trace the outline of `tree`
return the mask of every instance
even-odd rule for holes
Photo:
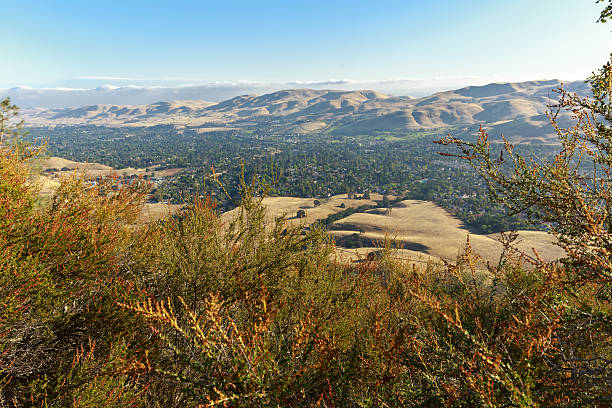
[[[0,104],[0,205],[0,403],[47,406],[49,401],[67,406],[79,395],[85,405],[129,406],[132,397],[126,375],[110,375],[111,371],[118,369],[126,350],[124,342],[134,330],[126,313],[118,310],[115,302],[129,300],[135,291],[126,283],[121,261],[125,258],[127,242],[137,228],[134,224],[147,190],[144,184],[135,183],[110,195],[104,194],[117,181],[112,181],[90,188],[82,177],[73,176],[62,180],[47,202],[40,201],[30,161],[42,151],[42,147],[33,147],[22,141],[20,125],[12,125],[8,121],[18,110],[5,99]]]
[[[390,207],[391,204],[388,195],[385,194],[383,197],[382,202],[382,206],[387,208]]]
[[[4,100],[0,101],[0,145],[4,144],[7,141],[9,141],[16,137],[21,131],[22,126],[24,122],[20,122],[16,124],[11,124],[11,120],[18,115],[18,107],[10,102],[10,98],[6,97]]]
[[[299,218],[304,218],[306,217],[306,213],[305,210],[301,209],[297,211],[296,217]]]
[[[533,279],[543,279],[539,303],[533,299],[523,307],[531,308],[547,322],[545,326],[551,333],[549,340],[554,349],[542,352],[548,354],[545,364],[551,384],[558,382],[559,386],[571,387],[563,382],[563,373],[571,373],[574,389],[565,388],[562,392],[573,400],[590,397],[599,401],[608,401],[612,391],[609,384],[612,349],[612,310],[610,302],[612,298],[612,64],[606,63],[600,70],[587,79],[593,96],[582,97],[561,87],[557,91],[560,100],[552,106],[548,116],[557,134],[559,150],[552,160],[527,159],[516,152],[513,145],[504,138],[501,146],[492,143],[482,126],[475,142],[461,140],[450,135],[437,142],[443,145],[452,145],[459,149],[460,154],[443,152],[442,155],[458,157],[467,160],[486,182],[492,200],[502,204],[513,214],[525,213],[532,221],[551,225],[551,232],[568,255],[559,263],[546,263],[535,253],[522,253],[535,269],[527,274]],[[571,116],[575,124],[568,128],[562,128],[557,121],[561,115]],[[604,23],[612,14],[612,0],[597,20]],[[514,263],[514,270],[521,269],[520,264]]]
[[[601,13],[598,22],[605,23],[611,16],[612,18],[612,1],[608,0],[608,4]],[[597,0],[596,3],[602,3],[606,1],[607,0]]]

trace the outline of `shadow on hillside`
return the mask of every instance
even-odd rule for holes
[[[362,236],[357,233],[356,233],[342,237],[336,237],[336,244],[337,246],[350,249],[355,248],[378,248],[384,244],[380,240]],[[391,244],[391,248],[396,249],[403,249],[421,252],[425,253],[429,253],[429,247],[420,243],[408,241],[393,241]]]

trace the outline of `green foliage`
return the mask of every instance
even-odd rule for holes
[[[74,358],[67,369],[60,369],[57,381],[51,379],[46,375],[30,383],[30,403],[34,406],[49,408],[60,407],[115,407],[119,408],[140,406],[139,396],[132,384],[130,376],[124,371],[124,359],[127,351],[125,345],[112,345],[109,351],[105,357],[97,356],[95,352],[95,343],[89,343],[86,348],[82,346],[76,350]]]
[[[58,382],[70,367],[64,362],[72,360],[75,350],[91,341],[98,344],[96,358],[103,356],[120,333],[125,333],[132,319],[116,307],[117,300],[128,300],[132,291],[121,274],[121,260],[132,232],[129,225],[139,213],[147,186],[141,184],[118,190],[110,195],[103,192],[116,181],[110,181],[91,189],[80,176],[65,178],[46,204],[38,203],[36,186],[38,181],[30,163],[41,150],[22,143],[18,129],[5,125],[5,135],[11,135],[0,147],[0,305],[0,401],[22,401],[30,392],[32,382],[38,384],[35,390],[44,389],[49,398],[55,398],[51,392],[59,386]],[[63,390],[78,384],[64,383]]]
[[[352,283],[340,284],[343,279],[342,269],[329,265],[331,247],[323,231],[315,229],[303,233],[301,227],[288,225],[282,217],[268,224],[260,198],[254,197],[255,184],[244,187],[240,208],[233,217],[223,220],[217,216],[211,202],[196,200],[194,204],[176,217],[151,227],[143,236],[145,241],[136,257],[140,265],[138,274],[145,279],[148,292],[160,301],[145,301],[137,306],[128,306],[154,322],[170,325],[169,330],[157,329],[167,348],[149,356],[155,374],[161,377],[158,387],[167,384],[162,402],[156,394],[156,404],[192,404],[231,401],[242,404],[280,404],[317,399],[320,395],[312,393],[328,388],[323,371],[313,369],[320,364],[331,365],[330,370],[339,368],[315,350],[328,341],[331,319],[338,319],[347,307],[345,299],[352,294]],[[172,387],[178,377],[180,386]],[[310,326],[303,327],[305,318]]]
[[[327,228],[333,228],[333,223],[352,214],[364,212],[368,210],[377,207],[370,205],[362,205],[358,207],[350,207],[336,213],[329,214],[325,219],[320,220],[319,223]]]
[[[10,98],[6,97],[4,100],[0,101],[0,145],[11,143],[20,136],[23,122],[20,122],[16,124],[12,123],[12,119],[18,115],[18,107],[10,102]]]
[[[487,133],[482,128],[477,142],[467,142],[450,136],[438,142],[444,145],[454,145],[460,150],[459,156],[471,163],[487,183],[491,197],[514,213],[523,212],[537,222],[548,223],[567,255],[560,265],[544,263],[535,252],[530,262],[535,270],[528,273],[517,273],[519,269],[516,262],[507,276],[520,278],[512,282],[513,298],[520,300],[523,292],[516,292],[521,286],[525,292],[536,290],[530,297],[525,309],[535,308],[543,329],[550,334],[542,338],[549,348],[539,351],[546,359],[530,363],[534,384],[544,383],[547,387],[537,393],[537,400],[553,394],[545,389],[551,387],[568,401],[599,405],[609,404],[612,393],[609,382],[612,357],[612,346],[609,340],[612,333],[611,285],[612,273],[612,216],[610,212],[612,172],[611,64],[607,63],[588,80],[593,92],[593,98],[582,98],[563,89],[558,90],[560,98],[549,117],[557,132],[560,149],[552,159],[536,162],[516,153],[514,147],[506,141],[499,155],[492,152]],[[572,115],[576,124],[569,128],[561,128],[557,122],[558,114],[565,111]],[[533,316],[528,320],[516,320],[523,324],[519,333],[528,333]],[[609,16],[609,7],[602,13],[601,22]],[[512,358],[514,370],[518,361]]]
[[[372,137],[357,141],[354,137],[340,137],[331,139],[326,135],[278,135],[260,131],[249,134],[224,132],[200,134],[194,129],[175,130],[172,126],[160,126],[145,128],[109,128],[94,126],[30,128],[33,139],[48,140],[49,150],[54,155],[80,161],[99,162],[119,169],[123,167],[148,167],[156,169],[182,168],[177,175],[151,178],[154,184],[152,200],[159,202],[183,203],[206,191],[213,196],[220,210],[226,211],[235,207],[234,202],[239,195],[241,163],[246,162],[246,175],[259,174],[266,177],[270,171],[270,158],[272,154],[275,166],[283,170],[271,193],[275,195],[319,198],[351,192],[357,197],[368,199],[373,191],[403,197],[408,190],[410,198],[433,201],[473,227],[489,226],[484,232],[496,232],[512,229],[537,229],[542,227],[529,223],[522,215],[510,216],[498,205],[494,205],[488,198],[485,185],[465,162],[437,156],[438,148],[427,138],[398,141],[377,140]],[[518,147],[522,154],[546,158],[552,155],[552,147],[545,145],[522,145]],[[220,179],[230,193],[231,200],[210,179],[211,164],[215,167]],[[456,129],[452,133],[469,137],[474,130]],[[440,132],[431,136],[443,136]]]
[[[608,5],[602,11],[598,20],[597,21],[602,23],[606,23],[608,18],[612,17],[612,2],[609,1],[611,0],[608,0]],[[605,0],[597,0],[596,3],[604,3],[607,1]]]

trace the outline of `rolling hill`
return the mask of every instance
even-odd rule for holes
[[[483,258],[484,262],[496,263],[499,259],[502,249],[499,239],[499,233],[486,235],[469,232],[463,223],[447,211],[432,202],[417,200],[404,200],[393,206],[390,212],[382,208],[375,208],[349,215],[334,222],[330,232],[337,245],[337,254],[341,259],[350,260],[364,259],[369,254],[377,251],[386,238],[392,239],[397,245],[393,255],[398,258],[413,261],[443,261],[454,262],[465,246],[468,235],[472,246]],[[312,198],[280,197],[268,197],[263,199],[263,204],[267,208],[269,221],[285,214],[288,223],[307,226],[332,214],[338,213],[344,208],[355,208],[362,205],[371,205],[381,200],[382,196],[374,193],[369,200],[353,200],[343,194],[320,200],[322,204],[314,206]],[[564,256],[564,251],[554,244],[554,238],[544,231],[519,231],[519,237],[515,247],[533,257],[533,249],[537,250],[539,256],[548,261],[556,260]],[[364,245],[359,248],[349,248],[345,246],[346,238],[358,238]],[[237,209],[223,214],[223,219],[227,222],[237,215]],[[298,210],[305,210],[306,217],[301,219],[294,217]]]
[[[557,95],[552,91],[562,83],[556,80],[515,83],[496,83],[448,91],[417,99],[406,96],[391,96],[368,90],[349,91],[299,89],[280,91],[263,95],[243,95],[218,103],[199,101],[182,101],[160,102],[148,105],[95,105],[71,108],[43,108],[23,109],[22,114],[28,126],[71,125],[131,126],[173,125],[195,127],[201,131],[247,129],[264,126],[270,131],[281,133],[309,133],[330,132],[341,135],[359,135],[389,132],[394,133],[483,124],[495,134],[502,132],[510,138],[523,140],[536,137],[545,141],[553,132],[544,114]],[[587,85],[581,82],[565,83],[566,89],[583,94],[588,92]]]
[[[390,211],[380,207],[358,211],[334,221],[328,230],[337,243],[337,256],[344,260],[357,260],[366,258],[370,253],[377,251],[386,238],[392,239],[398,245],[393,255],[398,258],[418,262],[436,261],[443,260],[453,262],[464,247],[469,231],[460,220],[433,202],[417,200],[403,200],[392,207]],[[293,197],[267,197],[262,200],[268,212],[267,217],[269,222],[280,216],[285,216],[288,224],[308,226],[333,214],[337,214],[346,209],[368,206],[375,207],[383,198],[382,194],[372,193],[370,199],[355,199],[343,194],[320,199]],[[107,176],[112,174],[133,176],[146,174],[157,177],[163,177],[173,174],[180,169],[151,170],[127,168],[118,170],[98,163],[84,163],[51,156],[40,163],[42,173],[35,181],[41,197],[48,197],[58,187],[60,179],[80,171],[87,177]],[[544,231],[519,231],[519,240],[516,247],[528,254],[532,254],[533,247],[544,260],[554,260],[564,256],[563,250],[554,244],[554,238]],[[499,234],[483,235],[471,232],[469,236],[473,248],[483,256],[483,261],[494,263],[499,257],[503,246],[497,240]],[[156,220],[181,209],[184,205],[159,203],[146,203],[143,209],[142,221]],[[222,214],[223,222],[230,222],[239,212],[235,209]],[[361,242],[359,249],[352,248],[346,243],[356,239]],[[305,216],[299,219],[296,215],[299,210],[303,210]]]

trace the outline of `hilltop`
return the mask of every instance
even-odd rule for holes
[[[545,114],[556,95],[552,91],[562,84],[557,80],[514,83],[494,83],[482,86],[473,86],[434,94],[427,97],[392,96],[368,90],[348,91],[300,89],[280,91],[262,95],[243,95],[222,102],[188,101],[159,102],[147,105],[97,105],[69,108],[39,108],[25,109],[21,112],[28,126],[78,125],[95,125],[111,127],[169,125],[197,128],[199,132],[245,129],[264,126],[273,132],[305,134],[326,132],[341,135],[392,133],[484,124],[496,134],[503,133],[512,139],[535,138],[542,140],[553,134]],[[564,87],[582,94],[588,90],[583,82],[569,82]]]

